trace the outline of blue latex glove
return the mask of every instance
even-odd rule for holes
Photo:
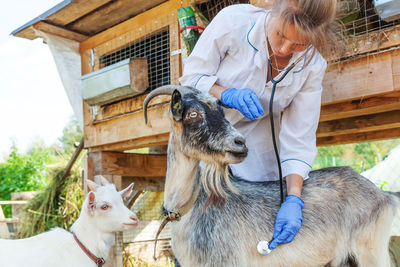
[[[261,115],[264,115],[264,111],[262,107],[258,97],[251,89],[247,88],[241,89],[239,90],[235,88],[231,88],[223,91],[221,95],[221,102],[229,107],[234,108],[241,112],[243,115],[251,120],[253,120]]]
[[[295,195],[288,195],[285,201],[281,206],[276,218],[274,229],[273,240],[269,245],[269,249],[274,249],[280,244],[288,243],[292,241],[297,233],[301,227],[302,223],[302,210],[304,206],[304,201],[299,197]]]

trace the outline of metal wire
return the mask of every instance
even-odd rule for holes
[[[152,261],[152,258],[154,246],[154,238],[158,228],[160,221],[159,207],[162,205],[164,196],[163,192],[155,192],[145,191],[135,202],[132,209],[137,216],[140,222],[138,226],[132,231],[124,232],[123,237],[124,247],[125,251],[133,256],[137,259],[144,262]],[[170,242],[171,239],[169,226],[167,226],[160,235],[160,239],[157,248],[158,260],[165,261],[169,259],[173,259],[173,254]]]
[[[196,5],[200,11],[205,17],[211,21],[216,15],[219,11],[225,7],[233,4],[246,3],[250,3],[250,1],[248,0],[210,0],[210,1],[200,4]]]
[[[380,30],[400,24],[400,20],[395,20],[390,22],[386,22],[381,19],[373,7],[369,7],[366,1],[366,4],[360,7],[360,12],[359,10],[358,18],[350,22],[346,23],[344,28],[341,33],[348,38],[360,35],[368,34],[374,31]]]
[[[361,58],[385,52],[391,45],[398,46],[398,42],[397,38],[400,33],[400,27],[395,26],[400,24],[400,20],[395,20],[388,22],[383,21],[379,16],[372,3],[368,0],[343,0],[339,2],[339,6],[342,13],[339,18],[344,24],[342,28],[337,32],[339,41],[343,45],[339,46],[341,51],[337,51],[326,58],[330,64],[336,64]]]
[[[169,55],[170,51],[169,40],[169,28],[127,46],[114,52],[106,54],[100,56],[100,63],[102,67],[105,67],[116,63],[127,58],[147,58],[148,62],[148,67],[149,89],[151,90],[163,85],[170,84],[170,59]]]

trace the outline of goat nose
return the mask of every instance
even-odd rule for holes
[[[130,215],[130,219],[135,223],[139,222],[138,221],[138,217],[137,219],[136,215],[132,215],[131,217]]]
[[[245,138],[241,136],[237,136],[239,137],[235,137],[234,142],[236,145],[244,146],[245,144]]]

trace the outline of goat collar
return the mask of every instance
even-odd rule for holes
[[[200,190],[200,181],[199,181],[190,199],[182,206],[171,211],[167,210],[163,203],[161,210],[161,215],[165,216],[160,226],[156,235],[155,240],[153,257],[156,261],[156,247],[159,235],[169,221],[179,221],[181,217],[188,213],[190,209],[191,209],[197,198]]]
[[[75,234],[74,232],[73,235],[73,236],[75,240],[79,246],[91,260],[95,262],[98,267],[102,267],[105,262],[106,261],[102,258],[99,258],[97,257],[86,248],[80,241]]]

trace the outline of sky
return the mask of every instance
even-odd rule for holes
[[[42,0],[38,1],[26,0],[17,0],[15,1],[4,1],[0,10],[0,128],[0,163],[8,155],[13,139],[21,152],[26,152],[33,140],[40,138],[48,145],[53,144],[62,134],[62,130],[73,115],[73,111],[60,79],[53,59],[49,49],[40,38],[32,40],[11,36],[11,32],[61,2],[61,0]]]

